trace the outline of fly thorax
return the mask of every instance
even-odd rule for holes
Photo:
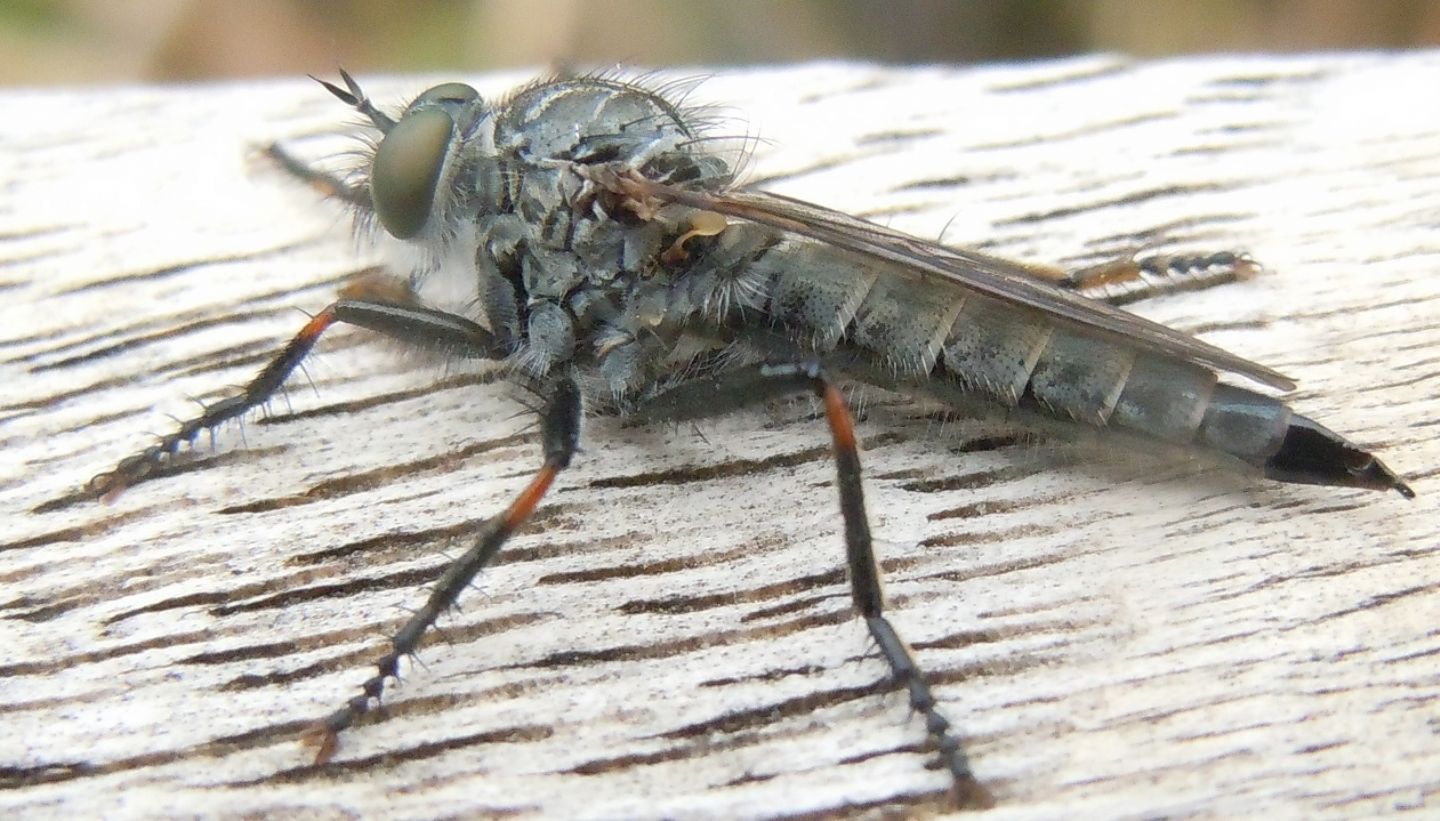
[[[664,230],[620,206],[600,201],[584,170],[601,165],[628,170],[661,181],[695,181],[729,174],[724,162],[694,150],[697,135],[680,109],[660,95],[635,86],[594,76],[542,82],[519,92],[498,110],[495,122],[495,148],[508,172],[514,210],[530,228],[535,245],[573,253],[590,285],[597,287],[627,287],[626,274],[637,272],[655,256]]]
[[[679,108],[656,93],[626,83],[595,77],[584,77],[542,82],[521,90],[499,108],[496,126],[496,148],[503,154],[512,154],[534,164],[558,160],[584,164],[623,162],[639,168],[663,153],[685,153],[681,142],[695,139],[694,131]]]
[[[651,210],[597,190],[587,169],[601,166],[664,183],[717,189],[730,181],[729,164],[700,147],[705,144],[688,111],[657,93],[611,79],[588,77],[543,81],[491,105],[468,86],[447,83],[420,94],[395,121],[374,118],[383,135],[371,163],[370,187],[377,221],[390,233],[429,255],[428,264],[417,267],[416,280],[427,281],[455,269],[471,275],[471,314],[515,351],[514,366],[539,376],[564,363],[600,368],[601,380],[617,398],[635,393],[652,377],[657,361],[674,348],[694,307],[675,286],[679,265],[665,261],[667,248],[684,255],[687,232],[697,234],[684,207],[672,206]]]

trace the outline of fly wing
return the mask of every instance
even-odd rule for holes
[[[676,203],[777,228],[896,265],[906,273],[978,292],[1011,304],[1035,310],[1046,315],[1140,348],[1161,352],[1218,370],[1234,373],[1281,390],[1295,389],[1295,382],[1283,374],[1155,322],[1054,287],[1039,280],[1021,263],[927,241],[818,205],[762,191],[710,192],[661,183],[635,176],[612,175],[596,181],[637,201],[653,200]]]

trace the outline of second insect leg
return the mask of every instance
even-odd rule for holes
[[[823,405],[831,434],[844,531],[844,539],[853,603],[890,669],[894,684],[906,690],[911,708],[923,719],[929,739],[951,777],[953,798],[959,806],[975,808],[993,805],[993,798],[975,776],[950,720],[941,712],[925,673],[885,612],[879,567],[875,556],[863,494],[859,446],[852,417],[841,389],[827,377],[819,362],[807,361],[742,369],[723,382],[729,391],[706,385],[659,394],[651,400],[663,412],[685,414],[712,393],[716,399],[722,394],[768,397],[804,390],[817,394]],[[745,391],[734,391],[736,381],[748,383]]]
[[[314,724],[307,733],[307,740],[316,747],[316,763],[327,762],[335,752],[338,734],[379,703],[387,680],[398,676],[399,660],[416,652],[423,636],[443,613],[455,605],[460,595],[510,538],[529,518],[559,473],[568,466],[577,449],[582,409],[580,391],[572,380],[564,377],[549,385],[547,401],[540,413],[540,420],[544,460],[541,468],[527,486],[505,511],[485,523],[471,548],[447,567],[432,589],[426,603],[392,636],[390,649],[376,663],[376,672],[361,685],[361,693],[351,698],[340,708]]]

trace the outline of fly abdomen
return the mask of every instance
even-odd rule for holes
[[[1398,477],[1371,454],[1310,419],[1295,413],[1280,399],[1218,382],[1214,371],[1185,361],[1144,352],[1113,340],[1075,331],[1028,311],[973,294],[957,295],[964,302],[943,345],[942,368],[935,374],[1007,406],[1027,406],[1051,416],[1134,433],[1176,444],[1224,454],[1261,469],[1266,476],[1279,481],[1395,490],[1408,497],[1413,493]]]
[[[1201,444],[1237,457],[1261,469],[1268,478],[1282,482],[1394,490],[1409,499],[1415,494],[1399,477],[1372,454],[1306,416],[1294,412],[1280,400],[1237,387],[1221,384],[1216,386],[1200,429]]]
[[[1036,357],[1020,403],[1037,407],[1051,415],[1138,434],[1235,458],[1262,471],[1266,477],[1282,482],[1394,490],[1409,498],[1414,492],[1378,458],[1315,421],[1296,413],[1280,399],[1217,381],[1215,372],[1191,363],[1134,351],[1120,344],[1056,327],[1046,336],[1043,349],[1036,356],[1033,332],[1025,343],[1000,348],[1017,365],[1022,355]]]
[[[1197,443],[1205,447],[1232,455],[1261,468],[1280,450],[1290,425],[1292,413],[1288,406],[1276,399],[1234,386],[1217,384],[1206,408],[1197,435]]]
[[[960,288],[933,283],[825,244],[776,237],[765,228],[731,225],[711,261],[719,264],[702,279],[706,302],[724,302],[713,295],[737,290],[803,350],[857,354],[869,364],[856,376],[889,387],[908,386],[957,406],[975,397],[1061,419],[1124,432],[1238,459],[1278,481],[1397,490],[1408,497],[1411,490],[1374,456],[1270,396],[1218,382],[1216,373],[1207,367],[1126,344],[1125,340],[1079,330],[1038,312]],[[959,395],[935,382],[960,388]]]
[[[850,333],[879,276],[875,269],[857,261],[853,256],[840,253],[817,243],[784,241],[754,265],[753,272],[768,282],[765,309],[771,320],[789,329],[815,350],[826,352],[833,350]]]
[[[1008,406],[1017,405],[1046,348],[1052,332],[1051,325],[1026,311],[1004,305],[992,299],[969,295],[964,298],[943,347],[943,363],[945,374],[973,392],[979,393]]]
[[[1141,354],[1134,357],[1124,387],[1116,404],[1111,424],[1177,444],[1189,444],[1204,424],[1217,388],[1216,375],[1210,370],[1170,359]]]
[[[1134,351],[1114,345],[1102,340],[1056,328],[1051,333],[1031,375],[1027,395],[1054,415],[1102,426],[1110,422],[1128,382],[1136,357]]]
[[[955,293],[896,275],[880,263],[871,263],[856,255],[819,243],[786,239],[768,247],[758,259],[741,264],[735,275],[757,284],[753,301],[774,325],[782,328],[804,348],[826,354],[843,346],[883,365],[883,370],[901,378],[923,377],[935,368],[954,323],[964,304]],[[754,247],[770,232],[743,225],[729,227],[726,233],[749,239]],[[735,248],[746,247],[736,236],[724,239],[729,257]]]
[[[882,276],[876,280],[859,307],[846,335],[849,343],[882,357],[888,369],[902,376],[924,375],[934,370],[956,318],[963,309],[964,303],[940,289],[921,287],[914,283],[894,276]]]
[[[1299,414],[1292,414],[1280,447],[1264,464],[1265,476],[1279,481],[1307,484],[1346,486],[1382,490],[1392,489],[1407,498],[1414,498],[1414,491],[1378,458],[1313,420]]]
[[[944,364],[950,378],[1007,406],[1024,406],[1058,418],[1095,426],[1117,428],[1181,445],[1195,445],[1225,453],[1260,467],[1280,448],[1292,412],[1275,398],[1218,383],[1213,371],[1183,361],[1152,355],[1101,337],[1082,333],[984,297],[968,296],[944,347]]]

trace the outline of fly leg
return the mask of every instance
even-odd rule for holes
[[[1263,270],[1261,265],[1244,253],[1224,251],[1210,253],[1159,255],[1123,258],[1073,270],[1054,269],[1032,266],[1038,278],[1048,281],[1064,289],[1076,291],[1087,297],[1117,305],[1123,305],[1162,295],[1203,289],[1253,278]]]
[[[852,417],[840,388],[828,378],[819,364],[815,361],[759,367],[752,375],[762,381],[761,394],[809,389],[822,400],[831,433],[853,604],[865,622],[892,674],[894,683],[906,690],[911,708],[923,718],[929,738],[951,776],[954,799],[959,806],[979,808],[993,805],[993,798],[974,775],[951,721],[942,714],[925,675],[914,655],[885,614],[879,567],[875,556],[864,502],[859,448]]]
[[[1206,253],[1168,254],[1124,257],[1076,269],[1037,263],[1022,263],[1019,268],[1033,278],[1061,289],[1076,292],[1086,297],[1116,305],[1124,305],[1167,294],[1199,290],[1254,278],[1262,272],[1263,267],[1246,254],[1232,251]]]
[[[328,198],[340,200],[355,208],[368,212],[373,209],[368,189],[353,185],[339,176],[319,169],[305,162],[292,154],[279,143],[272,143],[264,149],[264,154],[273,161],[284,171]]]
[[[238,417],[269,400],[311,350],[321,335],[335,323],[345,323],[371,329],[415,348],[470,358],[501,359],[509,354],[510,345],[477,324],[461,316],[420,306],[341,298],[312,317],[284,348],[238,393],[204,406],[199,414],[187,420],[155,444],[119,462],[116,467],[91,479],[85,488],[93,495],[110,498],[126,488],[159,474],[184,444],[191,443],[202,432]]]
[[[543,465],[529,484],[504,512],[486,522],[472,547],[449,566],[436,583],[425,603],[391,639],[391,649],[376,662],[377,672],[362,684],[360,694],[350,699],[340,708],[311,726],[304,736],[316,749],[315,762],[322,765],[335,753],[338,734],[379,704],[387,679],[398,677],[399,660],[416,652],[423,635],[443,613],[450,609],[479,572],[489,563],[513,533],[527,521],[559,473],[567,467],[577,450],[582,404],[578,387],[567,376],[550,386],[548,398],[540,413],[543,456]]]

